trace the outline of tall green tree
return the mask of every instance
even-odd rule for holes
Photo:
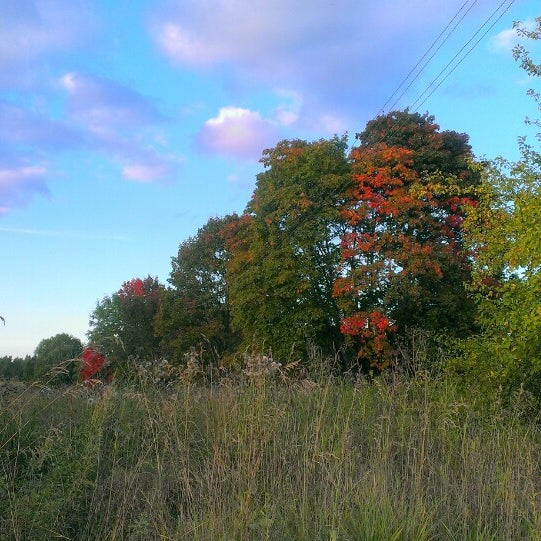
[[[431,116],[404,111],[390,113],[369,122],[364,132],[358,135],[359,145],[350,152],[354,182],[342,211],[349,228],[342,241],[342,271],[335,284],[335,294],[339,299],[345,315],[342,321],[342,330],[358,348],[360,361],[365,365],[374,364],[381,367],[392,361],[393,351],[391,337],[396,333],[403,333],[408,326],[460,334],[472,328],[474,309],[463,284],[470,280],[471,262],[464,245],[463,224],[468,208],[477,205],[477,192],[480,180],[478,167],[473,167],[473,157],[466,135],[448,131],[441,132]]]
[[[340,238],[344,227],[339,208],[351,180],[347,152],[346,136],[312,142],[298,140],[282,141],[275,147],[264,151],[261,161],[266,170],[258,175],[255,192],[231,240],[230,249],[232,256],[228,266],[228,279],[233,326],[242,334],[244,345],[271,349],[276,357],[286,359],[292,354],[303,356],[308,343],[313,343],[328,351],[340,347],[342,340],[339,329],[340,314],[332,292],[339,262]]]
[[[496,161],[488,172],[485,201],[466,222],[471,241],[478,254],[475,266],[475,280],[473,289],[478,307],[478,319],[481,330],[480,334],[464,342],[465,364],[460,365],[477,380],[483,382],[493,389],[503,387],[508,394],[522,384],[541,399],[541,242],[541,154],[521,141],[521,158],[518,162],[510,163],[502,159]]]
[[[159,313],[156,322],[156,333],[160,337],[165,352],[179,363],[184,355],[193,348],[207,352],[205,358],[210,361],[216,361],[223,355],[232,351],[236,344],[236,335],[231,328],[229,305],[229,295],[226,280],[226,264],[229,256],[225,246],[225,227],[238,219],[236,214],[222,218],[211,218],[195,235],[181,244],[177,256],[172,258],[172,268],[169,279],[170,286],[164,293]]]
[[[159,355],[159,341],[154,332],[154,320],[159,308],[163,287],[156,278],[148,276],[143,279],[137,278],[124,282],[119,290],[110,296],[106,296],[98,303],[90,318],[88,337],[91,344],[99,349],[110,361],[122,362],[127,360],[129,356],[144,359],[151,359]]]
[[[75,380],[78,366],[75,361],[80,355],[83,349],[82,342],[77,338],[65,333],[61,333],[52,337],[42,340],[35,349],[34,356],[34,379],[43,379],[47,373],[51,383],[67,383]],[[59,369],[55,374],[50,370],[57,367]],[[65,363],[72,360],[74,362]]]

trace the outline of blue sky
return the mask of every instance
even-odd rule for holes
[[[535,106],[525,91],[536,84],[518,68],[510,52],[517,39],[511,28],[514,20],[528,21],[541,14],[538,0],[465,0],[117,0],[0,0],[0,297],[0,313],[7,321],[0,329],[0,355],[31,355],[40,340],[64,331],[84,340],[90,314],[100,299],[115,292],[125,280],[150,275],[165,283],[179,245],[211,217],[243,210],[252,193],[262,150],[286,138],[315,139],[362,131],[453,17],[454,31],[394,107],[431,112],[442,128],[468,133],[476,156],[517,158],[517,136],[528,133],[523,117],[535,115]],[[450,61],[448,73],[494,22],[488,33],[431,95],[430,84]],[[488,18],[490,22],[466,45]],[[452,59],[465,46],[453,64]]]

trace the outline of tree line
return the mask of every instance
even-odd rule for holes
[[[447,343],[456,371],[496,385],[513,387],[519,382],[538,394],[541,390],[541,203],[540,184],[541,154],[522,139],[519,143],[521,158],[516,164],[502,159],[490,162],[476,160],[466,134],[440,129],[433,116],[404,110],[392,112],[370,120],[349,149],[346,135],[313,141],[285,140],[264,151],[253,194],[243,213],[211,218],[192,236],[179,245],[166,286],[150,276],[126,281],[117,292],[100,300],[90,317],[89,343],[113,364],[127,367],[136,360],[166,359],[180,366],[194,349],[209,366],[234,364],[239,354],[247,350],[265,352],[282,361],[305,361],[314,347],[335,359],[337,371],[380,371],[400,363],[400,346],[414,328],[428,334],[435,344]],[[530,75],[538,76],[541,69],[522,46],[515,48],[515,56]],[[535,31],[518,30],[527,37],[538,39],[541,21]]]

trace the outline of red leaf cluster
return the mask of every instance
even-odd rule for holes
[[[121,288],[118,293],[121,298],[134,297],[141,297],[145,295],[143,280],[139,278],[136,278],[123,283]]]
[[[86,347],[82,354],[81,358],[83,365],[80,373],[82,381],[87,382],[91,381],[94,376],[98,374],[104,364],[106,359],[101,355],[92,347]]]
[[[343,334],[356,337],[359,341],[361,346],[358,353],[359,358],[368,360],[372,366],[382,369],[389,362],[391,351],[390,336],[394,334],[397,330],[397,326],[393,324],[384,314],[377,310],[369,312],[361,312],[357,313],[351,317],[343,318],[340,329]]]

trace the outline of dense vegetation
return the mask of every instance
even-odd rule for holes
[[[519,161],[477,162],[465,134],[441,130],[432,116],[405,110],[382,115],[369,122],[349,150],[346,136],[314,141],[288,140],[264,151],[254,193],[243,214],[214,217],[178,247],[167,286],[152,277],[130,279],[100,301],[91,315],[87,345],[64,333],[41,341],[32,357],[0,359],[0,530],[5,540],[83,539],[275,539],[316,540],[541,539],[541,432],[541,153],[521,138]],[[540,77],[541,68],[521,45],[514,52],[529,75]],[[541,38],[541,17],[535,30],[518,29],[525,37]]]
[[[540,467],[541,439],[539,424],[531,420],[522,396],[504,410],[497,402],[490,405],[446,379],[412,378],[395,375],[389,380],[351,382],[333,378],[284,381],[251,373],[213,386],[200,386],[189,380],[166,391],[155,387],[106,388],[102,394],[82,388],[26,394],[0,413],[2,432],[0,460],[0,530],[5,541],[54,539],[93,540],[204,540],[217,539],[322,540],[483,540],[538,539],[541,531]]]

